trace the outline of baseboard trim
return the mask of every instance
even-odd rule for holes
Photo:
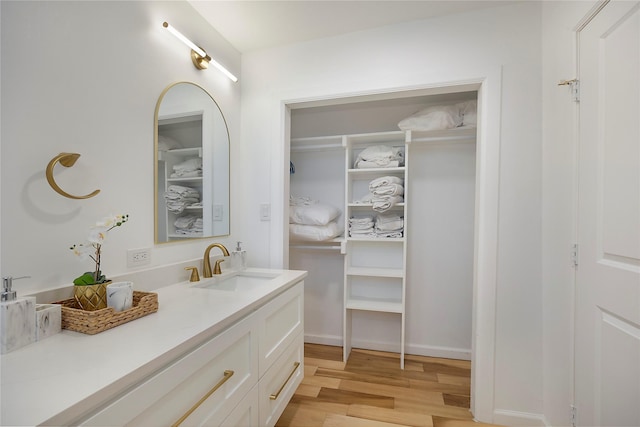
[[[412,344],[408,344],[406,347],[405,352],[409,354],[452,359],[465,360],[471,360],[472,353],[470,349],[465,349],[445,347],[435,346],[429,346]]]
[[[530,413],[500,409],[494,409],[493,423],[508,426],[528,426],[545,427],[549,425],[546,420],[543,414]]]
[[[320,335],[313,335],[305,334],[304,339],[305,343],[317,344],[342,347],[342,337],[338,336]]]
[[[406,344],[405,353],[415,355],[444,358],[463,360],[471,360],[471,350],[445,347],[420,345],[414,344]],[[352,345],[353,348],[364,348],[374,350],[399,353],[399,348],[397,343],[375,341],[363,340],[353,340]],[[342,346],[342,336],[305,334],[305,342],[316,344],[336,346]]]

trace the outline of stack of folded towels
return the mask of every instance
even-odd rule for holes
[[[181,214],[187,206],[196,205],[200,203],[200,195],[198,191],[192,188],[178,185],[170,185],[164,195],[167,208],[170,212]]]
[[[308,197],[300,197],[290,196],[289,219],[289,223],[290,240],[309,241],[323,241],[332,239],[342,234],[343,228],[338,224],[337,220],[340,216],[341,212],[338,208],[319,202]]]
[[[384,145],[375,145],[366,148],[358,154],[354,163],[354,168],[362,169],[371,168],[387,168],[403,166],[404,164],[404,154],[400,147],[392,147]]]
[[[372,180],[369,185],[369,193],[359,200],[355,201],[355,203],[362,203],[371,204],[374,211],[381,212],[385,212],[397,204],[404,202],[404,186],[403,188],[404,181],[402,178],[391,176],[386,176]]]
[[[403,217],[396,214],[380,214],[376,216],[370,215],[349,218],[349,233],[350,237],[364,237],[387,238],[398,238],[403,237],[404,223]]]
[[[185,215],[177,218],[174,224],[176,228],[176,234],[179,234],[189,236],[202,236],[203,230],[203,218],[192,215]]]
[[[202,177],[202,159],[197,157],[195,158],[191,158],[173,166],[173,173],[169,176],[172,178]]]
[[[396,214],[381,214],[377,216],[375,224],[375,231],[376,237],[380,237],[397,238],[403,237],[404,221],[403,217]]]
[[[352,217],[349,220],[349,237],[375,237],[375,219],[373,215],[364,215],[366,216]]]

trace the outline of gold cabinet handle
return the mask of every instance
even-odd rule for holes
[[[171,427],[177,427],[189,416],[209,397],[215,392],[227,381],[234,375],[234,370],[225,370],[223,378],[206,394],[194,405],[177,421]]]
[[[55,191],[65,197],[73,199],[85,199],[90,198],[98,194],[100,190],[96,190],[89,194],[82,196],[75,196],[68,193],[61,189],[55,181],[53,174],[53,169],[58,162],[65,167],[72,167],[80,156],[78,153],[60,153],[49,162],[46,169],[46,178],[49,184],[53,189]]]
[[[300,362],[295,362],[294,365],[293,369],[285,381],[280,388],[276,393],[269,396],[270,400],[276,400],[296,371],[300,364]]]

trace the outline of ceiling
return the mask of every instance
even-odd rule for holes
[[[482,0],[393,0],[375,1],[361,0],[357,1],[305,0],[273,1],[268,0],[248,1],[242,0],[228,1],[188,0],[191,5],[224,37],[241,53],[290,44],[398,23],[499,6],[524,0],[509,1],[505,0],[486,1]]]

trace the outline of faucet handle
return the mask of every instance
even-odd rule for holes
[[[200,279],[197,267],[185,267],[185,270],[191,270],[191,273],[189,281],[191,282],[195,282],[200,281]]]
[[[225,260],[221,258],[215,261],[214,269],[213,273],[214,275],[218,275],[222,274],[220,264],[225,261]]]

